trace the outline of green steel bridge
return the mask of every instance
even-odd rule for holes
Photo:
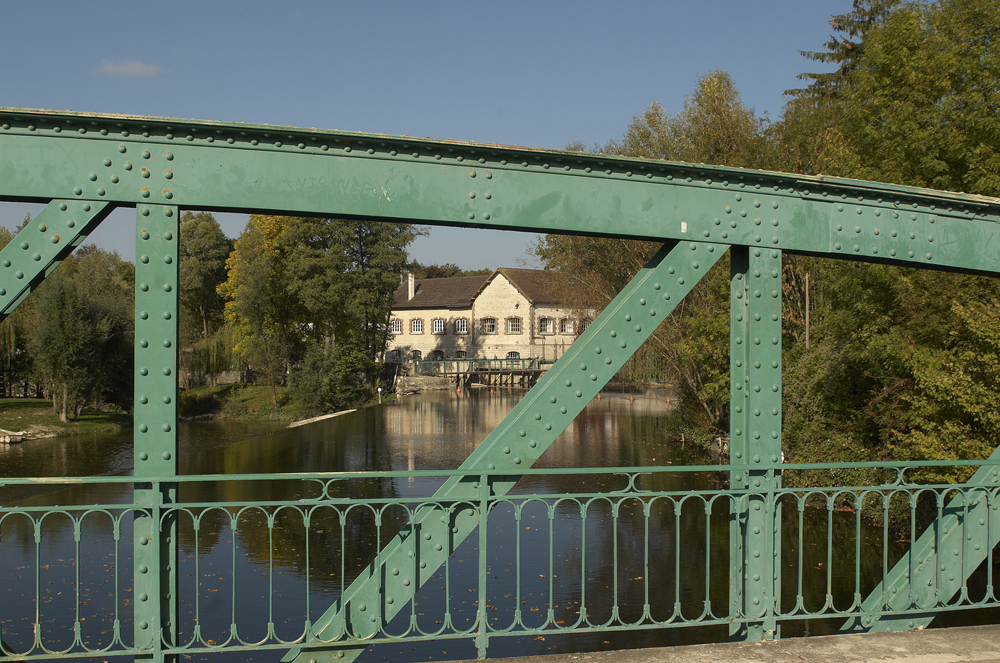
[[[0,108],[0,200],[40,202],[47,205],[0,254],[0,316],[7,316],[116,207],[136,208],[134,477],[4,478],[3,485],[127,484],[132,499],[128,503],[0,507],[0,526],[19,521],[34,533],[35,550],[46,543],[43,520],[58,516],[74,523],[77,565],[86,553],[88,529],[96,519],[102,521],[112,547],[116,580],[124,580],[134,601],[121,601],[104,632],[91,631],[76,609],[70,643],[49,641],[37,617],[28,634],[3,633],[2,653],[13,660],[130,655],[140,660],[176,660],[182,654],[271,649],[284,661],[354,660],[367,646],[385,641],[473,638],[483,658],[491,638],[727,625],[732,640],[777,638],[780,624],[791,619],[843,618],[842,633],[915,629],[929,624],[939,612],[1000,605],[993,589],[992,564],[985,564],[1000,535],[997,453],[986,460],[858,465],[880,469],[885,481],[869,486],[782,488],[781,472],[835,468],[834,464],[781,464],[781,266],[784,252],[996,276],[1000,272],[1000,200],[879,183],[483,144],[248,124]],[[663,247],[456,471],[292,474],[292,475],[177,475],[177,368],[178,219],[184,209],[406,220],[421,224],[612,236],[663,242]],[[588,483],[575,493],[525,494],[515,488],[520,479],[543,471],[531,468],[556,438],[727,250],[731,257],[731,460],[729,466],[611,468],[600,470],[619,480],[597,491]],[[728,563],[709,558],[706,539],[686,542],[685,560],[703,557],[706,593],[697,612],[681,609],[681,595],[651,596],[647,580],[638,606],[623,605],[614,584],[613,608],[606,618],[589,611],[582,596],[576,622],[557,621],[551,606],[535,618],[516,610],[507,622],[499,622],[487,613],[488,522],[500,505],[519,513],[529,503],[544,503],[550,521],[561,507],[586,513],[598,501],[614,511],[617,525],[648,528],[654,505],[697,505],[707,519],[723,511],[728,523]],[[390,509],[405,514],[402,526],[380,534],[368,563],[354,579],[343,580],[316,617],[309,601],[293,615],[268,602],[266,630],[251,638],[233,612],[229,637],[219,642],[202,634],[199,598],[179,591],[177,529],[181,521],[196,530],[205,514],[223,514],[235,531],[249,512],[259,515],[264,538],[276,527],[277,515],[294,517],[308,534],[321,511],[341,520],[362,510],[378,521]],[[864,587],[856,561],[861,553],[860,535],[854,549],[854,601],[840,606],[829,596],[833,560],[818,574],[828,598],[817,607],[802,599],[813,569],[803,569],[801,528],[797,540],[781,540],[781,509],[832,520],[836,503],[858,506],[852,518],[860,529],[860,506],[874,500],[886,512],[893,501],[908,505],[913,537],[901,559],[891,559],[883,541],[882,564],[874,589]],[[448,608],[432,629],[417,618],[414,593],[443,566],[451,565],[450,554],[469,538],[478,543],[477,580],[468,589],[480,597],[474,618],[463,626]],[[197,487],[206,483],[298,482],[309,489],[297,501],[247,497],[199,502]],[[436,491],[418,498],[366,499],[351,494],[351,482],[389,477],[436,477]],[[646,489],[645,479],[660,472],[728,472],[725,488],[681,493]],[[913,480],[915,468],[926,465],[972,465],[978,468],[966,485],[930,485]],[[684,572],[679,549],[668,556],[646,544],[641,562],[679,576]],[[929,526],[917,528],[914,517],[918,502],[931,500],[938,516]],[[711,603],[708,578],[728,579],[728,601]],[[195,625],[177,624],[180,601],[193,605]],[[985,590],[970,589],[970,577],[985,565]],[[624,504],[638,505],[639,517],[617,521]],[[79,583],[65,590],[80,605]],[[277,625],[300,625],[290,638]],[[591,476],[597,469],[561,471]]]

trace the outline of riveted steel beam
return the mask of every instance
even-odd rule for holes
[[[0,321],[7,317],[26,296],[92,232],[114,207],[106,201],[66,200],[57,200],[51,202],[0,251]]]
[[[0,108],[0,199],[89,198],[127,204],[176,204],[194,208],[412,220],[423,223],[653,239],[695,240],[942,269],[1000,273],[1000,199],[851,180],[492,145],[282,127]]]
[[[776,249],[733,247],[731,251],[731,406],[730,457],[732,465],[743,465],[745,469],[730,472],[731,488],[748,490],[747,496],[730,507],[730,615],[740,616],[730,626],[730,637],[734,640],[774,639],[777,633],[776,615],[780,593],[780,512],[774,491],[780,487],[781,439],[781,252]]]
[[[529,468],[595,396],[727,249],[719,244],[670,242],[661,249],[475,450],[459,468],[470,472],[467,476],[450,478],[435,494],[436,499],[456,500],[453,509],[427,506],[416,511],[409,526],[393,539],[336,603],[313,626],[316,647],[338,640],[372,638],[394,617],[453,552],[478,527],[487,496],[504,496],[519,480],[518,470]],[[322,651],[294,648],[283,661],[354,660],[363,647]],[[488,477],[477,473],[508,470],[512,474]],[[482,494],[484,480],[488,485],[488,494]]]
[[[969,480],[964,491],[945,503],[945,495],[938,495],[939,509],[938,516],[862,603],[862,611],[875,614],[850,618],[839,628],[841,633],[882,632],[920,629],[928,626],[939,612],[920,613],[920,609],[936,609],[951,602],[960,591],[964,592],[965,583],[1000,542],[1000,469],[995,465],[983,465]],[[988,458],[993,461],[1000,461],[1000,447]],[[902,614],[890,613],[904,610],[909,612]]]
[[[139,508],[134,515],[134,634],[136,646],[148,652],[135,658],[159,663],[177,659],[164,653],[164,649],[177,643],[177,560],[176,515],[164,509],[177,500],[176,483],[143,481],[144,477],[168,477],[177,475],[177,374],[178,268],[178,207],[140,204],[137,208],[136,247],[136,277],[134,449],[134,499]]]

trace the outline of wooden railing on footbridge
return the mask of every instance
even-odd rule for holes
[[[495,358],[493,359],[462,359],[420,360],[415,362],[415,370],[418,375],[429,375],[452,376],[483,372],[517,372],[538,371],[542,370],[538,358],[529,358],[503,359]]]

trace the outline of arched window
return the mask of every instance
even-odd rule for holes
[[[454,326],[455,330],[455,334],[468,334],[468,320],[465,318],[459,318],[455,320]]]
[[[520,353],[516,351],[510,351],[509,353],[508,351],[506,358],[509,359],[520,359]]]
[[[430,359],[435,360],[444,360],[444,355],[443,351],[439,350],[432,351]]]
[[[506,333],[511,334],[521,334],[521,318],[513,317],[506,320]]]
[[[402,321],[397,318],[390,321],[390,333],[394,335],[398,335],[402,334]]]
[[[495,334],[497,331],[497,320],[491,317],[482,319],[481,324],[482,334]]]
[[[412,360],[417,361],[423,360],[422,359],[422,352],[419,350],[413,350],[411,354],[411,356]]]
[[[560,333],[565,334],[573,334],[573,320],[566,318],[560,320]]]
[[[544,317],[539,319],[539,334],[549,334],[553,333],[554,328],[552,327],[554,322],[552,318],[546,318]]]
[[[410,334],[423,334],[423,323],[422,319],[412,319],[410,325]]]
[[[460,351],[456,351],[455,356],[459,359],[463,359],[467,357],[467,352],[462,350],[458,350]]]

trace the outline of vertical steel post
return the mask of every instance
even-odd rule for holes
[[[134,630],[136,647],[145,651],[135,659],[161,662],[176,659],[163,653],[165,648],[176,644],[177,622],[177,560],[176,517],[164,510],[177,499],[177,483],[157,479],[177,475],[177,374],[178,252],[178,207],[140,204],[137,209],[135,320],[134,486],[136,510],[134,520]]]
[[[477,651],[479,660],[486,659],[489,639],[488,618],[486,607],[486,602],[488,571],[488,563],[487,554],[490,487],[490,475],[482,474],[479,478],[478,492],[479,510],[479,557],[478,616],[479,627],[476,639]],[[455,545],[453,549],[459,547]]]
[[[776,617],[780,584],[780,512],[773,491],[780,487],[781,437],[781,252],[773,249],[731,247],[731,464],[747,467],[730,473],[731,489],[747,489],[747,496],[733,500],[730,519],[730,609],[734,619],[729,628],[732,640],[773,639],[777,634]]]

